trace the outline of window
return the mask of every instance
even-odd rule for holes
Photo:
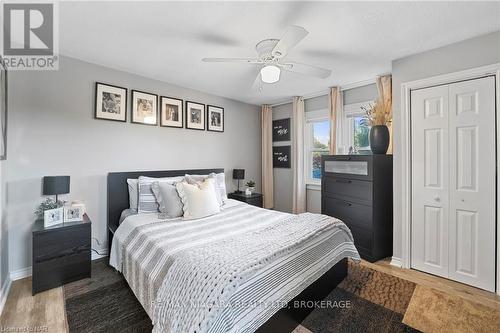
[[[308,112],[308,116],[306,128],[306,136],[305,140],[306,154],[306,175],[307,183],[312,184],[319,184],[321,179],[321,156],[329,154],[330,140],[330,124],[327,111],[325,110],[321,112]]]
[[[363,121],[365,117],[362,107],[367,107],[374,102],[368,101],[368,102],[345,105],[344,108],[343,133],[343,143],[344,149],[343,153],[347,154],[351,147],[356,150],[361,154],[370,154],[371,152],[369,145],[369,138],[370,126]]]

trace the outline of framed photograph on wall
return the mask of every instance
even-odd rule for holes
[[[224,132],[224,108],[210,105],[208,105],[207,108],[207,127],[208,131],[223,132]]]
[[[122,87],[96,82],[95,87],[95,113],[94,115],[96,119],[101,119],[117,121],[126,122],[127,118],[127,113],[126,109],[127,103],[127,89]]]
[[[8,94],[7,81],[7,69],[3,59],[2,59],[0,55],[0,132],[0,160],[6,160],[7,154],[7,111],[8,103],[7,98]]]
[[[289,146],[273,146],[273,168],[290,168],[291,166],[291,146],[287,145]]]
[[[191,129],[201,130],[205,130],[205,105],[203,104],[193,102],[189,101],[186,101],[186,128]]]
[[[274,120],[272,124],[273,142],[282,141],[290,141],[290,118],[288,118],[284,119]]]
[[[184,125],[183,101],[180,99],[162,96],[161,97],[160,126],[167,127],[171,127],[182,128]]]
[[[132,90],[132,123],[144,124],[148,125],[152,125],[156,126],[158,123],[157,115],[158,113],[158,95],[140,91],[136,90]]]

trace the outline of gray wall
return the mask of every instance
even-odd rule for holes
[[[6,166],[6,210],[9,232],[10,271],[31,266],[31,240],[30,233],[34,218],[33,211],[41,199],[41,180],[44,175],[71,175],[71,194],[64,199],[83,201],[93,222],[92,236],[106,242],[106,174],[111,171],[157,170],[222,167],[226,169],[226,182],[229,191],[236,189],[231,178],[233,168],[246,168],[246,179],[254,179],[260,190],[261,172],[261,131],[259,107],[192,90],[62,56],[59,71],[44,72],[16,71],[10,75],[9,154]],[[134,124],[93,119],[94,101],[94,84],[97,80],[133,89],[225,107],[225,133],[220,133]]]
[[[274,193],[275,209],[286,212],[292,212],[292,172],[292,168],[288,169],[284,169],[274,168]],[[343,97],[344,105],[372,100],[376,99],[378,95],[377,89],[374,83],[369,85],[355,88],[343,91]],[[307,212],[321,213],[321,191],[316,189],[307,189]],[[305,112],[326,109],[328,108],[328,94],[304,100]],[[273,120],[292,117],[292,103],[289,103],[273,107]],[[291,145],[291,142],[278,142],[272,144],[276,146],[283,145]]]
[[[500,62],[500,30],[486,35],[463,41],[422,53],[396,60],[392,62],[393,98],[393,128],[394,140],[393,144],[394,164],[394,243],[393,256],[401,259],[402,239],[402,232],[401,228],[402,212],[401,208],[402,200],[401,186],[402,176],[402,164],[401,129],[403,125],[401,121],[401,84],[407,82],[453,72]]]
[[[293,169],[279,168],[273,168],[274,204],[274,209],[279,211],[288,212],[292,212],[292,201],[293,179],[292,175]],[[272,115],[273,120],[288,118],[292,118],[292,103],[280,105],[273,108]],[[292,144],[291,140],[286,142],[274,142],[272,146],[284,146]],[[291,119],[291,129],[293,125],[293,119]]]

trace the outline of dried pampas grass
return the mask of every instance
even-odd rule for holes
[[[389,125],[392,121],[392,108],[391,104],[384,100],[379,99],[372,105],[370,103],[369,108],[361,107],[365,113],[365,117],[362,122],[365,125],[375,126],[378,125]]]

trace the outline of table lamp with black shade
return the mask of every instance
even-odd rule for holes
[[[43,179],[43,195],[55,195],[55,200],[57,204],[58,201],[58,194],[66,194],[70,192],[70,176],[45,176]]]
[[[245,170],[243,169],[233,169],[233,179],[236,179],[238,182],[238,190],[234,192],[237,193],[242,193],[244,192],[240,191],[240,180],[244,179],[245,175]]]

